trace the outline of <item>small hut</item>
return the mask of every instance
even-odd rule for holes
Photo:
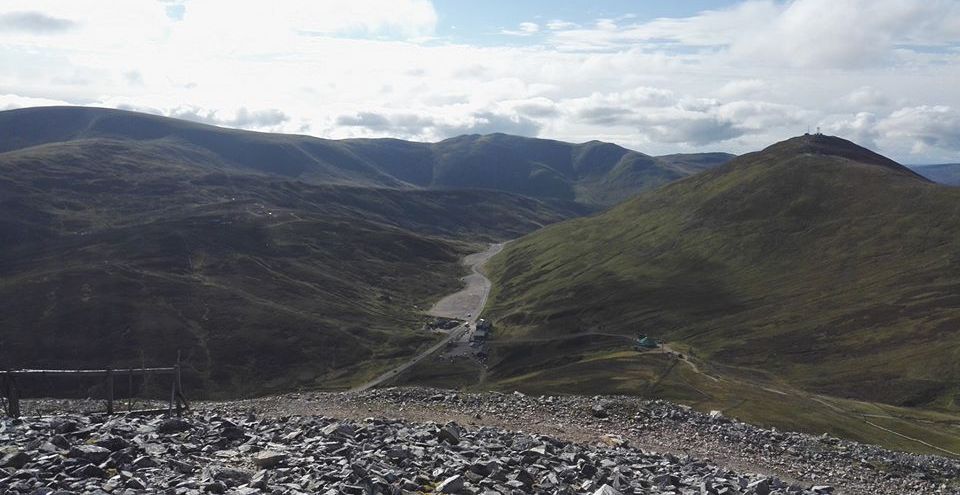
[[[648,336],[642,334],[638,334],[634,346],[635,350],[640,350],[655,349],[660,346],[658,342],[654,339]]]
[[[488,339],[492,331],[492,324],[488,321],[484,319],[480,319],[476,324],[475,328],[471,337],[471,340],[475,342],[482,342]]]

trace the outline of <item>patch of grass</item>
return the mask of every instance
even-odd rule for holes
[[[387,384],[391,386],[426,386],[451,389],[473,389],[479,386],[482,372],[479,363],[467,358],[447,359],[438,354],[434,355],[418,363]]]

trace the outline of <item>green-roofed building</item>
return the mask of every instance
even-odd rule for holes
[[[654,349],[659,347],[659,343],[654,339],[643,334],[637,336],[635,347],[637,350],[648,349]]]

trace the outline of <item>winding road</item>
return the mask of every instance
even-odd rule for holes
[[[481,271],[485,263],[503,249],[504,243],[491,244],[485,251],[469,255],[464,258],[463,263],[471,268],[471,273],[462,279],[465,283],[465,287],[459,291],[444,297],[427,312],[431,316],[464,320],[465,323],[449,331],[448,335],[434,345],[400,365],[389,370],[370,381],[351,389],[350,392],[361,392],[382,384],[397,376],[450,343],[468,339],[470,325],[475,323],[479,314],[483,309],[490,294],[491,282]]]

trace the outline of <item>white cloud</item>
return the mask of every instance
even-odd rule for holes
[[[241,105],[235,112],[232,117],[220,117],[221,112],[194,107],[180,107],[160,113],[166,116],[189,120],[197,122],[222,126],[264,130],[265,129],[274,129],[291,119],[278,109],[249,110]]]
[[[188,26],[195,25],[201,30],[222,34],[255,36],[267,33],[288,33],[338,34],[360,31],[373,33],[394,32],[410,36],[433,34],[437,20],[437,13],[429,0],[352,0],[348,2],[341,2],[302,0],[285,0],[281,2],[237,2],[230,0],[189,0],[183,3],[184,9],[182,23]]]
[[[609,32],[615,32],[618,28],[615,20],[611,19],[598,19],[595,24],[595,29],[602,31]]]
[[[915,154],[922,154],[934,148],[960,153],[960,111],[948,106],[920,106],[900,109],[892,113],[877,124],[876,129],[885,139],[905,139],[912,143],[911,152]]]
[[[934,0],[919,2],[900,0],[795,0],[787,2],[768,0],[750,0],[726,9],[705,11],[697,15],[683,18],[665,18],[637,24],[619,25],[609,19],[601,20],[594,28],[563,31],[555,34],[554,40],[558,46],[569,49],[616,49],[628,46],[655,46],[666,49],[681,47],[708,48],[711,55],[725,54],[734,62],[786,67],[849,69],[909,61],[914,54],[910,46],[948,46],[960,39],[960,3],[953,0]]]
[[[533,118],[550,118],[558,116],[562,111],[561,106],[549,98],[540,96],[531,98],[519,100],[505,100],[499,103],[501,107],[508,109],[512,112],[522,116]]]
[[[516,26],[516,32],[537,35],[512,38],[509,46],[481,46],[454,39],[433,39],[439,15],[428,0],[291,1],[268,5],[222,0],[128,0],[108,3],[97,0],[3,0],[0,15],[24,11],[71,23],[69,29],[47,34],[0,28],[0,108],[66,103],[136,109],[211,123],[263,130],[310,133],[324,137],[391,136],[422,140],[439,140],[461,132],[505,131],[574,141],[609,140],[653,154],[702,150],[752,151],[815,126],[876,146],[878,151],[914,161],[960,160],[953,135],[960,95],[950,82],[960,80],[960,50],[939,47],[958,38],[959,2],[840,1],[830,13],[860,8],[856,23],[839,23],[810,14],[825,0],[752,1],[683,18],[642,21],[624,17],[571,23],[560,19]]]
[[[824,124],[824,131],[843,135],[865,146],[894,153],[904,162],[913,163],[928,161],[955,161],[960,155],[960,111],[949,106],[922,106],[904,107],[892,112],[880,115],[870,112],[859,112],[852,116],[829,121]]]
[[[540,29],[538,23],[528,22],[523,22],[519,24],[519,29],[524,32],[532,34],[537,33]]]
[[[641,132],[651,140],[663,143],[677,143],[701,146],[726,141],[747,134],[750,130],[735,122],[718,116],[703,112],[691,112],[678,109],[674,109],[670,111],[639,116],[638,122],[641,127]]]
[[[433,34],[437,21],[437,14],[429,0],[352,0],[348,2],[301,0],[286,0],[278,2],[239,2],[231,0],[189,0],[183,4],[185,8],[182,20],[175,23],[174,35],[188,44],[220,53],[267,53],[281,51],[301,43],[299,37],[344,34],[395,34],[408,38]]]
[[[738,123],[744,127],[758,131],[765,129],[781,127],[797,129],[811,113],[794,105],[751,100],[739,100],[719,105],[712,111],[725,119]]]
[[[44,98],[39,98],[24,96],[13,94],[0,94],[0,111],[28,107],[55,106],[70,105],[66,101]]]
[[[540,31],[540,25],[536,23],[532,22],[521,22],[516,30],[502,30],[500,34],[504,34],[516,36],[530,36],[536,34]]]
[[[359,130],[358,136],[388,136],[419,140],[437,140],[463,134],[487,134],[496,132],[535,137],[542,126],[537,121],[515,113],[503,112],[474,112],[468,115],[455,115],[443,116],[405,112],[394,112],[362,111],[338,116],[335,121],[336,125]]]
[[[758,101],[733,101],[725,103],[715,99],[680,97],[668,91],[649,88],[639,88],[629,92],[613,94],[594,94],[589,97],[569,101],[568,105],[576,112],[575,117],[585,122],[599,126],[632,128],[639,135],[652,142],[685,144],[695,146],[719,143],[751,134],[757,134],[772,128],[797,127],[807,112],[795,106]]]
[[[572,29],[578,27],[578,24],[571,22],[557,19],[546,22],[546,27],[551,30],[561,30]]]
[[[735,79],[724,84],[715,92],[716,96],[723,98],[746,98],[755,99],[762,95],[765,95],[768,91],[770,86],[768,82],[760,79]]]
[[[76,27],[76,23],[68,19],[59,18],[32,11],[23,11],[19,12],[11,12],[0,15],[0,32],[7,31],[23,32],[42,35],[59,33],[72,29]]]
[[[960,13],[960,4],[952,0],[916,2],[897,0],[853,0],[842,2],[826,0],[798,0],[784,5],[778,14],[764,25],[745,30],[733,38],[730,52],[745,59],[758,59],[768,64],[802,67],[818,67],[852,69],[882,64],[896,63],[899,57],[894,48],[905,44],[938,45],[956,40],[960,35],[960,26],[953,21]]]
[[[598,108],[622,108],[627,109],[670,106],[675,104],[678,99],[674,92],[663,88],[647,87],[638,87],[622,91],[602,93],[595,92],[586,97],[569,99],[566,103],[572,110],[580,112],[592,110]]]
[[[877,148],[877,141],[878,135],[877,124],[878,120],[875,114],[868,112],[858,112],[853,117],[826,123],[823,127],[822,131],[830,134],[838,134],[854,141],[863,146],[873,149]]]
[[[851,92],[840,99],[840,104],[855,111],[858,110],[870,110],[887,107],[891,102],[885,93],[871,86],[862,86]]]
[[[600,19],[593,27],[568,30],[556,33],[555,40],[558,46],[568,49],[614,49],[626,46],[633,46],[664,42],[695,46],[724,45],[729,44],[744,29],[748,30],[757,25],[759,20],[772,18],[777,10],[773,2],[747,2],[737,7],[725,10],[707,11],[696,16],[685,18],[664,18],[644,23],[619,25],[612,19]]]

